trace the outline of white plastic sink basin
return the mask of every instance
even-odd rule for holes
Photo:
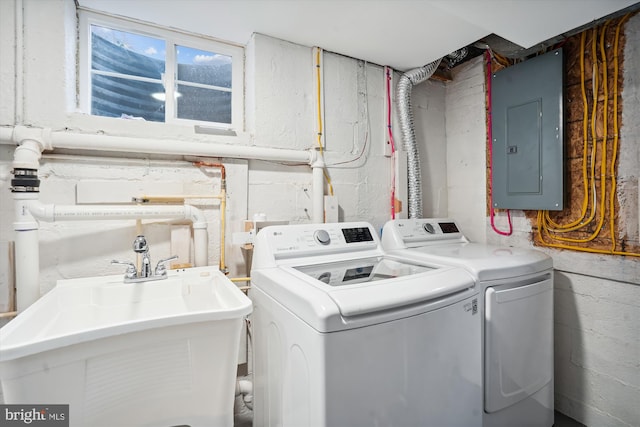
[[[167,279],[140,283],[124,283],[122,275],[62,280],[48,293],[0,330],[0,373],[5,403],[70,403],[71,426],[100,425],[167,425],[232,425],[236,365],[243,317],[252,312],[251,300],[213,266],[169,271]]]
[[[215,268],[203,267],[168,271],[168,279],[138,283],[124,283],[122,275],[107,276],[61,280],[54,289],[0,330],[0,362],[72,344],[76,344],[109,336],[148,329],[194,322],[238,318],[251,313],[251,301],[231,282]]]

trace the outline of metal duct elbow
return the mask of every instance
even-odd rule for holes
[[[400,77],[397,87],[397,92],[399,116],[400,124],[404,146],[407,153],[408,169],[408,202],[409,218],[422,218],[422,205],[421,174],[419,153],[415,135],[411,102],[411,91],[413,86],[427,80],[436,70],[440,64],[441,58],[422,67],[408,71]]]

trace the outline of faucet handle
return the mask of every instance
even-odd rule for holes
[[[165,276],[167,274],[166,267],[164,263],[171,260],[177,259],[179,257],[176,255],[169,257],[158,261],[155,270],[155,275]]]
[[[125,273],[125,279],[133,279],[137,277],[137,270],[135,264],[131,262],[125,261],[112,260],[111,263],[112,265],[115,264],[127,265],[128,267]]]

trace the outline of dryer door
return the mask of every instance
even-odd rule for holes
[[[553,376],[553,281],[550,275],[545,275],[543,280],[523,286],[506,285],[487,289],[485,295],[485,411],[489,413],[501,410],[535,393],[552,380]]]

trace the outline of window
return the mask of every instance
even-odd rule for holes
[[[83,111],[92,115],[158,122],[203,124],[226,129],[239,129],[242,119],[243,81],[243,48],[234,45],[119,19],[83,10],[81,14],[81,35],[80,50],[81,72],[80,106]]]

